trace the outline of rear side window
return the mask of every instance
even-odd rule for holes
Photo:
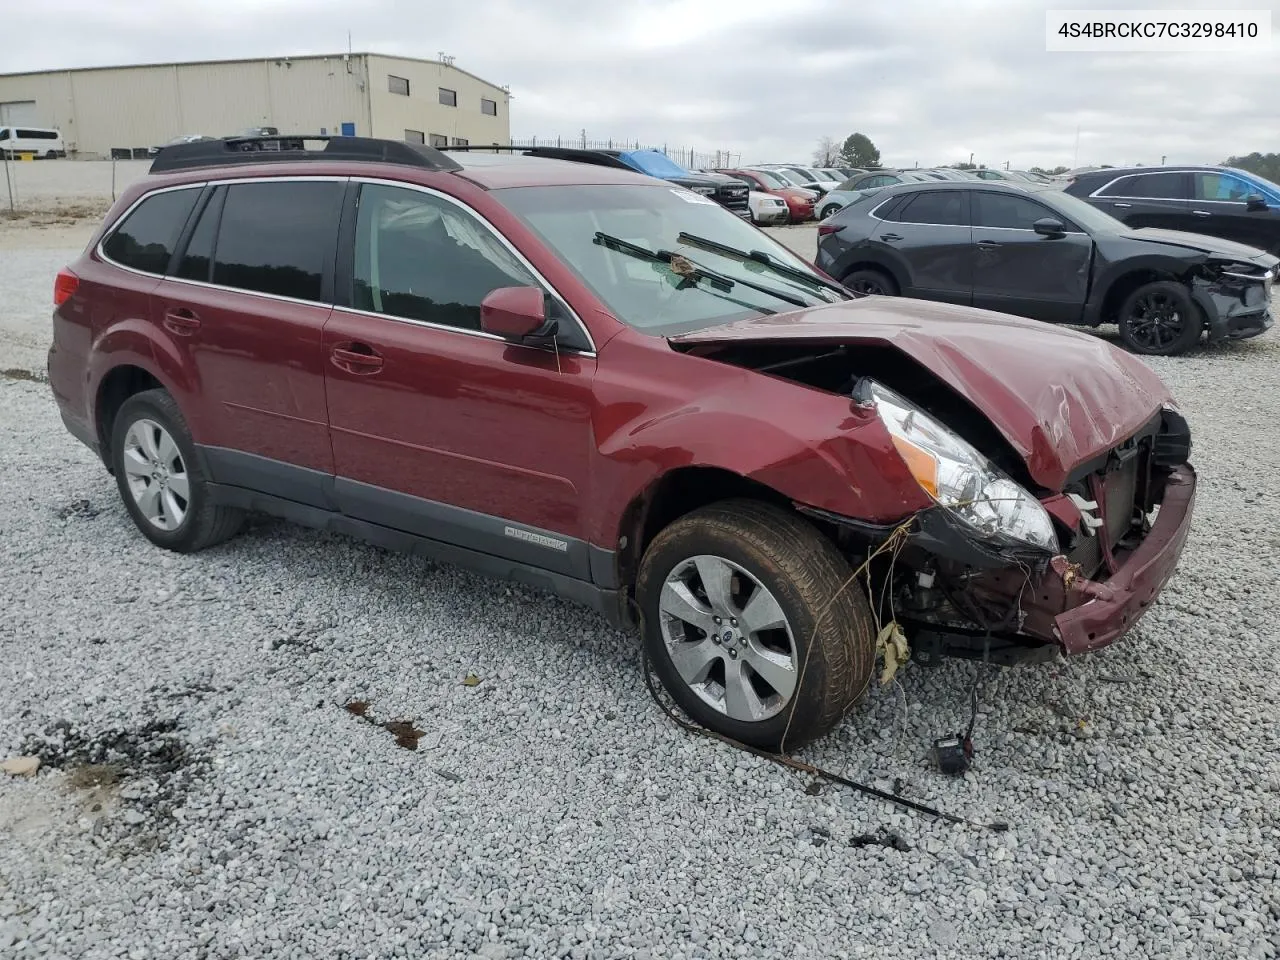
[[[335,181],[236,183],[227,188],[215,249],[212,282],[226,287],[311,301],[321,301],[325,268],[335,249],[337,226],[344,184]]]
[[[165,273],[179,237],[201,191],[198,187],[153,194],[142,201],[108,237],[102,245],[103,252],[112,261],[123,266],[153,274]]]
[[[894,218],[897,222],[942,225],[965,225],[962,191],[953,190],[949,191],[931,191],[915,194],[906,205],[902,207]]]
[[[1187,178],[1183,173],[1158,173],[1135,175],[1122,178],[1099,192],[1099,196],[1109,196],[1160,199],[1188,199]]]

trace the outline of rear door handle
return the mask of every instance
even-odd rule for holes
[[[183,336],[189,336],[201,326],[201,321],[190,309],[178,307],[174,307],[166,310],[163,321],[163,326],[172,333]]]
[[[981,247],[993,248],[1002,246],[1000,242],[992,240],[981,240],[977,241],[977,245]]]
[[[335,366],[348,372],[355,374],[366,375],[378,372],[383,364],[383,358],[375,352],[367,344],[352,343],[334,347],[331,352],[331,359]]]
[[[1121,203],[1117,202],[1112,204],[1113,207],[1118,208],[1127,209],[1131,207],[1132,205],[1128,203]]]
[[[1192,211],[1193,216],[1202,217],[1206,218],[1211,216],[1211,213],[1207,211],[1197,210]]]
[[[895,233],[887,233],[885,234],[881,234],[879,238],[883,241],[890,242],[895,242],[903,239],[902,236]]]

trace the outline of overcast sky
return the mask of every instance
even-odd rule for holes
[[[1094,8],[1270,8],[1274,28],[1280,28],[1280,0],[1224,0],[1220,3],[1070,0],[895,0],[891,3],[842,0],[359,0],[42,0],[7,4],[0,16],[0,71],[9,72],[67,67],[340,52],[351,30],[354,49],[435,59],[440,50],[455,57],[457,66],[512,89],[511,126],[513,137],[575,135],[585,127],[589,139],[627,138],[707,151],[726,148],[750,161],[809,159],[819,138],[863,131],[877,144],[886,165],[951,163],[973,157],[988,166],[1075,165],[1079,125],[1079,163],[1217,162],[1232,154],[1280,151],[1280,36],[1271,50],[1252,53],[1046,53],[1044,10]]]

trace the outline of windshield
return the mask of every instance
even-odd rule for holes
[[[750,171],[767,185],[776,188],[783,188],[793,186],[790,182],[772,172],[766,171]]]
[[[1262,192],[1268,201],[1274,203],[1280,203],[1280,185],[1277,184],[1255,173],[1247,171],[1239,171],[1240,175],[1244,178],[1263,188]]]
[[[657,178],[673,178],[689,176],[689,172],[660,152],[647,150],[625,152],[620,155],[621,159],[641,172]]]
[[[743,251],[760,250],[782,266],[816,277],[811,267],[780,244],[709,199],[679,187],[620,184],[503,188],[490,193],[534,230],[568,268],[572,269],[619,320],[647,334],[664,336],[701,329],[750,316],[796,309],[797,303],[814,306],[839,298],[836,293],[767,268],[681,240],[682,233]],[[729,291],[708,282],[691,282],[669,265],[620,251],[620,245],[596,242],[599,233],[645,251],[673,253],[736,282]],[[756,289],[752,284],[776,291]]]

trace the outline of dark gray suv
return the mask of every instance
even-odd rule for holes
[[[911,297],[979,307],[1051,322],[1094,326],[1115,322],[1126,345],[1136,353],[1168,355],[1186,351],[1207,329],[1210,340],[1251,337],[1271,327],[1270,294],[1280,260],[1260,250],[1218,238],[1160,229],[1132,229],[1087,203],[1051,187],[1025,183],[938,182],[897,185],[857,199],[820,225],[817,265],[857,292]]]

